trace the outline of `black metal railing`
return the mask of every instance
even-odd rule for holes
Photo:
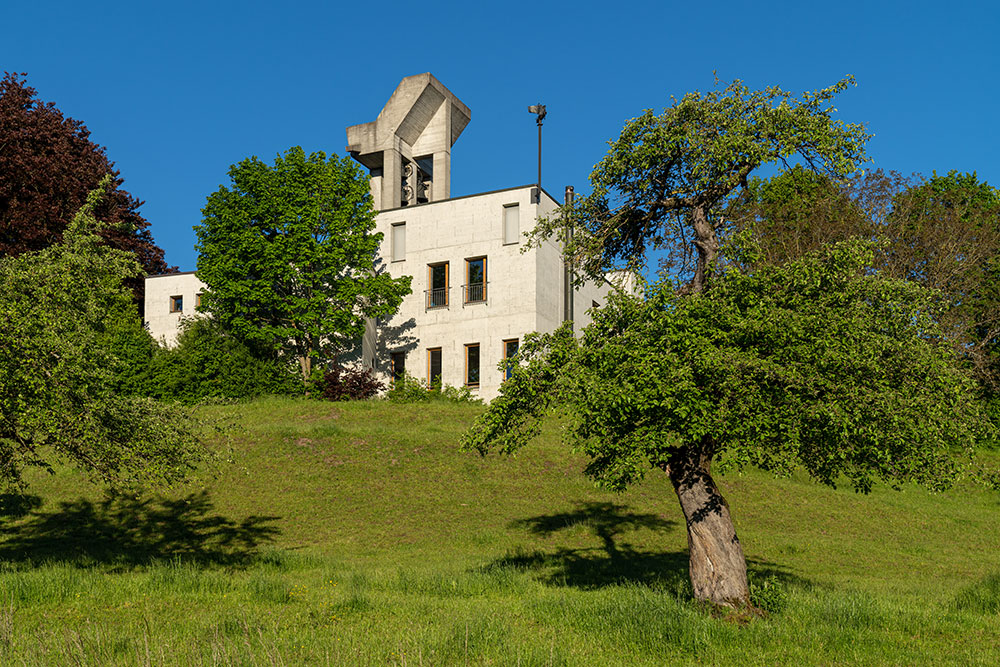
[[[445,307],[448,307],[448,288],[439,288],[435,289],[425,290],[426,300],[426,309]]]
[[[487,283],[472,283],[474,284],[463,285],[463,295],[465,304],[478,303],[484,303],[487,299]]]

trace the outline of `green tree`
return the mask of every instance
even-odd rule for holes
[[[941,291],[948,306],[941,319],[956,348],[973,369],[988,394],[997,394],[1000,389],[1000,369],[996,358],[1000,341],[1000,191],[977,178],[976,174],[952,171],[945,175],[933,174],[931,178],[913,184],[895,196],[883,227],[884,249],[881,270],[892,276],[908,279]]]
[[[142,272],[134,253],[109,248],[98,234],[102,226],[92,215],[111,180],[109,175],[64,230],[61,240],[47,248],[0,260],[0,482],[9,487],[23,488],[23,471],[29,467],[49,468],[53,459],[68,460],[111,486],[126,486],[149,481],[173,481],[183,476],[204,454],[188,417],[177,409],[149,399],[122,395],[118,391],[131,360],[120,354],[117,343],[123,340],[140,341],[145,333],[123,281]]]
[[[557,235],[566,241],[564,219],[572,219],[576,232],[566,247],[585,277],[600,278],[605,272],[625,266],[637,270],[652,250],[664,254],[663,270],[686,282],[682,291],[692,293],[703,290],[720,256],[720,237],[726,206],[757,168],[765,164],[800,160],[813,170],[838,178],[853,172],[865,158],[864,146],[869,136],[862,126],[832,119],[832,98],[854,82],[850,76],[830,87],[796,98],[776,87],[754,92],[737,80],[722,90],[688,94],[658,115],[650,110],[627,122],[618,140],[610,142],[610,150],[590,175],[593,192],[535,227],[536,239]]]
[[[639,266],[649,250],[666,250],[668,278],[644,300],[620,296],[601,309],[579,344],[567,333],[538,337],[518,353],[527,360],[464,439],[466,448],[512,451],[537,432],[537,421],[554,402],[566,405],[573,419],[572,441],[592,457],[587,473],[614,488],[625,488],[649,468],[661,468],[671,478],[687,521],[691,579],[696,597],[737,606],[749,600],[745,560],[727,505],[710,476],[713,459],[785,472],[797,461],[821,481],[832,484],[843,473],[863,492],[874,478],[941,485],[955,476],[945,453],[950,446],[966,446],[979,425],[976,404],[966,401],[968,383],[950,364],[932,316],[940,312],[927,293],[906,282],[871,277],[871,250],[850,245],[784,266],[770,267],[737,253],[726,273],[719,238],[725,207],[758,166],[798,159],[813,169],[838,179],[853,171],[864,158],[865,129],[832,119],[832,97],[852,82],[850,78],[797,100],[777,87],[753,92],[737,81],[720,91],[689,94],[659,115],[648,112],[629,122],[592,174],[593,193],[562,212],[577,228],[566,250],[589,277],[624,264]],[[562,234],[563,222],[552,217],[536,226],[536,238]],[[761,265],[748,274],[737,267]]]
[[[748,188],[732,201],[726,212],[727,227],[752,234],[761,250],[755,260],[776,263],[817,251],[826,243],[857,237],[880,240],[875,265],[886,276],[910,280],[942,292],[948,307],[941,313],[942,323],[960,356],[970,365],[987,395],[995,395],[1000,387],[1000,370],[996,361],[1000,323],[1000,192],[971,173],[951,172],[926,179],[876,171],[839,182],[797,166],[767,179],[751,179]]]
[[[363,333],[366,318],[384,317],[394,313],[409,290],[410,278],[395,279],[373,267],[382,235],[374,232],[375,223],[367,179],[350,160],[317,152],[307,156],[300,147],[293,147],[270,166],[254,157],[230,167],[231,188],[222,187],[208,198],[202,223],[196,229],[199,241],[198,276],[208,286],[201,305],[228,331],[255,346],[298,359],[304,382],[310,378],[314,362],[335,359],[338,353],[357,343]]]
[[[756,260],[777,264],[820,250],[824,245],[856,237],[870,239],[875,237],[877,225],[869,211],[855,198],[852,181],[839,181],[823,173],[817,173],[799,164],[768,178],[755,177],[748,180],[748,185],[729,202],[723,215],[726,234],[747,233],[753,237],[759,249]]]
[[[670,477],[687,523],[691,581],[696,598],[737,607],[749,603],[745,558],[726,502],[712,478],[713,461],[730,470],[752,465],[784,476],[800,465],[817,481],[832,486],[844,477],[859,491],[868,492],[879,479],[894,485],[913,482],[935,489],[945,488],[972,464],[973,446],[985,427],[971,381],[958,367],[934,317],[940,310],[934,293],[911,282],[884,278],[872,273],[874,255],[870,246],[852,241],[783,265],[763,265],[751,273],[735,269],[714,277],[711,288],[683,297],[667,282],[652,287],[645,299],[622,294],[613,295],[578,341],[566,327],[549,335],[532,335],[519,351],[521,363],[463,440],[465,448],[512,453],[538,433],[539,423],[551,409],[560,408],[570,417],[564,432],[571,446],[590,457],[586,472],[603,485],[619,491],[641,479],[647,470],[660,469]]]

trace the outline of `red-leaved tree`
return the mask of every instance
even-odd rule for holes
[[[0,83],[0,258],[44,248],[59,240],[67,224],[105,174],[112,173],[114,184],[94,213],[97,218],[111,224],[100,233],[111,247],[134,252],[146,273],[162,273],[174,270],[165,263],[163,250],[155,244],[149,230],[149,224],[138,211],[142,202],[121,188],[123,180],[107,156],[104,148],[90,140],[90,132],[81,121],[65,117],[54,105],[36,99],[36,90],[25,83],[24,74],[6,72]],[[137,278],[130,284],[138,300],[142,298],[142,278]]]

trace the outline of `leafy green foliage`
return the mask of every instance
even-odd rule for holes
[[[478,404],[483,402],[467,386],[457,387],[449,385],[441,385],[438,381],[429,388],[424,382],[408,374],[404,374],[401,378],[397,379],[385,395],[385,399],[394,403],[419,403],[431,401],[439,401],[462,404]]]
[[[123,355],[116,346],[124,338],[141,347],[144,331],[123,280],[140,272],[135,255],[103,245],[92,211],[111,182],[107,176],[66,229],[61,241],[42,250],[0,260],[0,484],[21,487],[25,467],[49,468],[53,459],[69,460],[103,482],[124,487],[142,481],[173,481],[183,476],[204,454],[184,412],[149,399],[124,396],[118,392],[132,362],[131,351]]]
[[[689,93],[658,115],[649,109],[627,123],[591,175],[592,195],[579,199],[566,212],[577,229],[567,251],[578,260],[583,276],[600,277],[605,271],[622,266],[638,269],[651,249],[665,252],[663,268],[676,277],[689,278],[692,291],[699,291],[719,252],[715,231],[726,202],[757,168],[768,163],[801,160],[813,169],[838,177],[852,172],[865,161],[864,144],[870,136],[860,125],[835,120],[832,99],[854,82],[849,76],[830,87],[796,97],[774,86],[755,92],[736,80],[722,90]],[[563,233],[564,220],[553,218],[542,222],[534,232],[536,239]]]
[[[943,323],[950,330],[957,347],[975,370],[978,377],[989,393],[1000,392],[1000,364],[997,360],[1000,347],[1000,191],[977,178],[976,174],[951,171],[945,176],[934,175],[925,181],[907,189],[896,197],[886,225],[887,246],[885,268],[891,275],[906,278],[942,291],[949,304]]]
[[[800,464],[818,481],[833,486],[842,475],[859,491],[868,492],[877,479],[894,485],[913,481],[933,489],[947,488],[962,472],[964,459],[986,426],[974,394],[975,384],[956,366],[952,351],[935,321],[942,308],[934,293],[909,282],[874,276],[872,246],[851,241],[781,266],[764,266],[749,274],[738,269],[716,276],[711,289],[694,296],[678,296],[669,284],[654,286],[645,300],[623,294],[613,296],[577,341],[567,329],[528,338],[518,354],[525,360],[463,440],[466,449],[514,451],[538,432],[538,423],[552,405],[568,405],[567,434],[573,446],[589,456],[588,474],[608,487],[623,490],[651,468],[666,468],[675,449],[712,438],[714,456],[729,467],[754,466],[784,475]]]
[[[727,225],[738,232],[751,234],[760,250],[755,260],[775,264],[818,250],[823,244],[856,237],[879,240],[874,267],[888,277],[910,280],[942,292],[946,307],[941,313],[941,323],[957,351],[973,371],[988,398],[1000,388],[1000,364],[996,363],[1000,328],[1000,192],[972,174],[953,171],[943,176],[904,178],[878,171],[841,182],[797,167],[766,179],[752,179],[743,193],[731,203],[726,213]]]
[[[252,348],[225,331],[217,322],[210,318],[193,318],[184,322],[175,348],[157,348],[150,361],[149,369],[144,376],[144,393],[157,398],[192,403],[208,398],[246,398],[269,394],[297,394],[302,392],[302,385],[287,362]]]
[[[212,314],[226,330],[250,344],[282,352],[300,361],[303,381],[309,379],[314,361],[334,360],[338,352],[354,345],[364,331],[365,319],[392,315],[409,289],[409,278],[392,279],[388,274],[372,269],[382,236],[373,232],[375,223],[368,181],[351,160],[317,152],[307,156],[301,148],[295,146],[269,166],[254,156],[230,167],[231,188],[223,187],[208,197],[202,224],[196,227],[199,241],[198,275],[207,285],[202,308]]]
[[[746,187],[728,204],[724,215],[728,234],[751,234],[759,251],[759,259],[775,265],[819,250],[825,244],[855,238],[875,238],[877,224],[861,201],[856,198],[848,181],[841,181],[798,165],[767,179],[756,177],[750,179]]]
[[[771,614],[781,613],[786,608],[788,600],[788,593],[783,583],[774,575],[763,577],[750,575],[749,579],[751,604],[758,609]]]

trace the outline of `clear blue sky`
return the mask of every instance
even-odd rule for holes
[[[543,185],[556,196],[567,183],[586,193],[588,174],[627,119],[647,108],[662,109],[673,96],[713,87],[713,69],[723,79],[741,78],[754,88],[774,84],[796,92],[826,87],[850,72],[860,84],[837,99],[841,119],[864,123],[875,136],[868,147],[875,166],[905,172],[977,171],[981,178],[1000,187],[1000,134],[997,130],[1000,10],[994,2],[732,2],[405,2],[108,2],[98,3],[1,0],[0,69],[27,73],[39,96],[88,126],[125,178],[125,189],[146,202],[141,210],[170,263],[189,271],[195,269],[194,232],[206,196],[228,181],[228,166],[252,154],[268,161],[292,145],[343,155],[346,126],[373,120],[403,76],[430,71],[472,109],[472,121],[453,149],[453,196],[531,183],[535,177],[535,126],[526,106],[540,101],[549,107],[544,129]]]

